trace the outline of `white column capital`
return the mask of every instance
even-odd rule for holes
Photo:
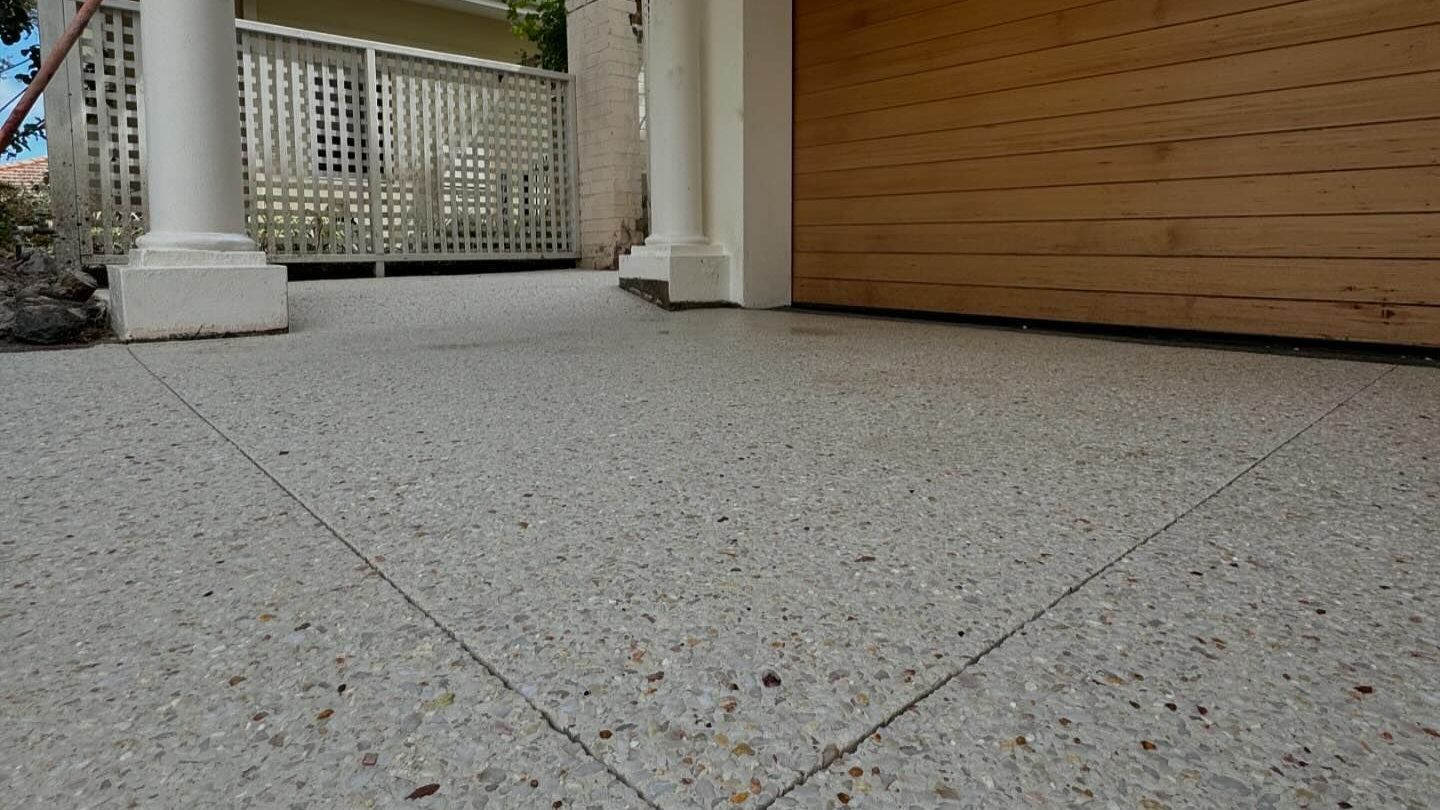
[[[137,249],[146,250],[178,250],[224,252],[253,252],[258,249],[254,240],[244,233],[224,233],[172,231],[166,232],[152,230],[136,240]]]

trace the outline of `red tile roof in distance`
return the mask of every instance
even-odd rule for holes
[[[0,164],[0,183],[12,185],[28,189],[46,184],[48,176],[48,159],[44,157],[37,157],[5,164]]]

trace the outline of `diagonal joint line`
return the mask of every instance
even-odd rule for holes
[[[1125,561],[1129,557],[1228,490],[1239,481],[1360,396],[1373,388],[1399,367],[1391,365],[1366,384],[1355,390],[1227,480],[1215,490],[1184,510],[1163,526],[1140,540],[1100,567],[1069,586],[1049,603],[1001,635],[979,652],[849,742],[846,746],[812,766],[770,800],[760,805],[759,810],[765,810],[844,757],[855,754],[863,743],[959,677],[1018,634],[1037,622],[1066,600]]]
[[[428,620],[447,638],[464,650],[466,654],[508,690],[518,696],[542,717],[551,730],[578,746],[586,755],[601,765],[611,776],[631,790],[647,807],[658,810],[658,806],[624,775],[602,758],[579,736],[565,729],[554,715],[522,692],[494,665],[447,624],[420,603],[334,526],[273,474],[248,451],[196,408],[127,346],[127,350],[135,362],[181,403],[190,412],[213,431],[308,514],[405,601]]]

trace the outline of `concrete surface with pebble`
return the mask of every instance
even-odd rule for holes
[[[5,411],[0,683],[8,801],[181,807],[221,795],[236,806],[865,807],[1422,807],[1440,792],[1440,648],[1435,546],[1440,522],[1440,370],[830,314],[725,310],[664,313],[619,291],[607,273],[555,273],[294,283],[291,335],[0,356]]]

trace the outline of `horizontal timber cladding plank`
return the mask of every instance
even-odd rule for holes
[[[797,303],[1115,325],[1226,332],[1415,345],[1440,346],[1440,307],[1374,303],[1309,301],[1099,292],[796,278],[793,295]]]
[[[994,221],[1150,218],[1169,218],[1366,213],[1419,213],[1440,211],[1440,167],[1380,169],[1269,176],[1117,183],[1043,188],[971,191],[798,201],[795,206],[796,225],[895,224]]]
[[[1142,31],[1118,37],[928,71],[900,77],[812,92],[797,86],[796,120],[831,117],[867,110],[917,104],[923,102],[1126,71],[1133,71],[1253,52],[1282,51],[1330,39],[1440,22],[1440,0],[1308,0],[1211,20]],[[1224,2],[1220,0],[1194,0],[1198,3]]]
[[[1429,72],[1278,91],[1181,102],[1167,105],[1107,111],[1058,118],[976,126],[859,142],[796,148],[795,170],[800,173],[830,171],[1164,141],[1229,136],[1440,117],[1440,73]],[[1430,50],[1440,50],[1433,42]]]
[[[1027,9],[1016,9],[1013,2],[996,5],[992,15],[979,15],[967,5],[955,5],[906,19],[912,29],[904,43],[898,37],[885,40],[896,44],[864,53],[854,41],[865,36],[833,36],[816,44],[797,57],[797,83],[806,93],[1042,50],[1167,26],[1293,3],[1297,0],[1230,0],[1158,4],[1153,0],[1051,0]],[[1014,13],[1044,8],[1046,13],[1016,19]],[[997,17],[1007,22],[986,24]]]
[[[847,143],[1007,122],[1080,115],[1109,110],[1123,110],[1188,101],[1267,92],[1440,69],[1440,29],[1440,25],[1372,34],[1352,39],[1321,42],[1280,51],[1266,51],[1216,59],[1206,63],[1173,65],[1140,72],[1115,74],[815,120],[798,122],[796,126],[796,144],[803,147]]]
[[[824,39],[896,18],[953,5],[967,0],[888,0],[884,3],[873,0],[794,0],[794,12],[797,20],[804,20],[797,27],[797,37],[809,40]],[[1078,3],[1085,0],[1071,0]]]
[[[796,176],[796,200],[1007,188],[1033,188],[1060,185],[1312,172],[1330,169],[1440,165],[1440,118],[1435,119],[1182,141],[1166,141],[1115,147],[806,174]]]
[[[812,0],[799,0],[808,13],[797,19],[793,292],[799,303],[1440,346],[1440,0],[964,0],[936,5],[924,0],[844,0],[826,10]]]
[[[1091,256],[996,256],[988,255],[799,253],[795,258],[795,278],[1023,288],[1227,297],[1372,302],[1440,306],[1440,260],[1297,259]]]
[[[1096,4],[1099,0],[899,0],[895,3],[880,3],[873,0],[837,4],[828,15],[797,19],[795,64],[797,71],[861,55],[889,51],[923,42],[1048,16],[1070,9]]]
[[[848,3],[848,14],[837,7],[828,18],[813,17],[797,22],[796,69],[834,63],[841,59],[894,51],[931,41],[952,40],[967,33],[1011,26],[1032,20],[1049,21],[1052,27],[1063,25],[1063,13],[1103,4],[1104,0],[949,0],[943,3],[932,0],[900,0],[895,4],[864,0]],[[1153,2],[1142,10],[1147,18],[1162,19],[1169,13],[1168,4]],[[912,13],[892,14],[891,5],[908,9]],[[1025,36],[1035,37],[1034,29],[1027,29]],[[1278,0],[1269,0],[1268,5],[1276,5]],[[916,13],[923,7],[925,13]]]
[[[1285,217],[1252,217],[1158,220],[1100,220],[1096,221],[798,226],[795,232],[796,252],[967,253],[998,255],[1067,255],[1267,257],[1440,258],[1440,213]]]

